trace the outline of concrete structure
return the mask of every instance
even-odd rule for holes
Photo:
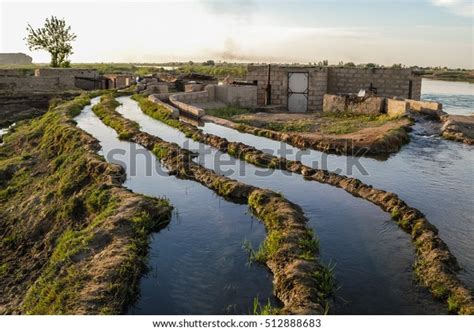
[[[196,92],[203,91],[205,86],[205,85],[200,83],[194,82],[189,82],[184,84],[184,92]]]
[[[355,95],[337,95],[325,94],[323,101],[323,112],[349,113],[354,114],[361,114],[374,115],[387,114],[391,117],[396,117],[408,115],[411,112],[419,113],[433,117],[440,119],[445,113],[442,110],[442,106],[440,103],[429,101],[421,101],[409,99],[400,99],[380,97],[371,95],[364,97],[359,97]]]
[[[381,97],[398,97],[419,100],[421,93],[421,76],[411,69],[385,68],[346,68],[302,66],[289,66],[271,65],[269,70],[269,65],[249,65],[246,80],[256,82],[258,88],[257,93],[257,102],[260,107],[266,104],[279,105],[287,107],[289,111],[322,111],[324,94],[342,94],[357,93],[361,89],[369,90]]]
[[[133,82],[133,76],[130,74],[112,74],[100,75],[98,71],[94,69],[56,68],[37,68],[33,74],[31,70],[11,69],[0,69],[0,90],[10,93],[23,92],[49,92],[79,89],[87,90],[106,89],[124,88],[130,86]]]
[[[112,89],[119,88],[117,89],[125,88],[129,86],[133,83],[133,76],[130,74],[105,74],[104,76],[106,79],[106,89]]]
[[[353,95],[337,95],[325,94],[323,102],[323,112],[347,113],[360,114],[374,115],[378,115],[384,112],[385,98],[373,96],[361,97]]]
[[[215,99],[229,105],[234,105],[247,108],[257,108],[257,87],[249,85],[213,85],[214,87]]]
[[[388,98],[386,100],[386,113],[391,117],[397,117],[407,115],[409,111],[410,107],[409,103],[404,100],[400,100]]]
[[[32,58],[29,56],[23,53],[0,53],[0,64],[3,65],[23,65],[32,64]]]
[[[205,115],[205,109],[208,108],[224,107],[228,105],[241,106],[239,107],[253,108],[257,107],[257,86],[251,85],[209,85],[205,87],[204,91],[194,92],[184,92],[168,95],[169,94],[155,95],[158,98],[164,98],[168,97],[171,104],[172,104],[182,112],[188,115],[199,118]]]
[[[108,88],[107,83],[107,78],[100,75],[97,70],[89,69],[51,68],[41,68],[34,70],[8,69],[0,70],[0,92],[7,94],[29,92],[59,92],[69,90],[81,89],[85,90],[104,89]]]
[[[177,119],[179,118],[179,110],[171,105],[164,102],[156,95],[152,95],[148,96],[148,100],[149,100],[160,105],[165,108],[169,111],[172,118]]]

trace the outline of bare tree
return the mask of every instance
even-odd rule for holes
[[[68,58],[73,53],[71,43],[76,39],[76,35],[71,32],[71,27],[66,25],[65,19],[59,19],[53,16],[51,18],[47,18],[43,27],[35,29],[28,23],[27,30],[28,34],[26,38],[24,38],[30,51],[39,50],[44,50],[50,53],[51,57],[51,67],[69,67],[70,65]]]

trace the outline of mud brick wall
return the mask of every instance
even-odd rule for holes
[[[384,97],[394,97],[409,98],[419,100],[421,95],[421,76],[414,75],[412,69],[384,68],[328,68],[329,72],[328,77],[328,93],[334,94],[357,93],[360,89],[364,89],[368,90],[371,85],[377,89],[377,95]],[[410,80],[412,85],[412,89],[411,96],[409,91],[410,85]]]

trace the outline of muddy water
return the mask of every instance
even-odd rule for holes
[[[152,154],[138,145],[117,140],[115,131],[107,127],[96,117],[88,105],[76,119],[78,126],[92,135],[100,141],[102,148],[101,152],[109,162],[121,163],[127,169],[127,180],[123,185],[137,193],[158,197],[167,197],[175,208],[169,226],[154,235],[151,242],[149,262],[151,270],[140,282],[140,299],[128,313],[135,314],[213,314],[232,313],[247,314],[252,311],[253,299],[258,296],[261,302],[265,304],[269,298],[276,305],[272,295],[271,274],[264,267],[257,265],[248,266],[248,255],[242,247],[244,241],[249,240],[255,247],[259,245],[265,236],[264,226],[257,220],[252,218],[247,211],[247,206],[228,202],[215,195],[212,191],[193,181],[181,180],[167,174]]]
[[[432,301],[430,295],[423,289],[417,287],[413,280],[411,266],[414,260],[414,253],[409,237],[398,228],[387,213],[382,212],[379,208],[363,200],[354,198],[343,190],[314,182],[304,181],[302,177],[284,171],[260,169],[239,160],[234,159],[208,146],[196,143],[186,137],[179,131],[149,117],[141,112],[136,102],[127,97],[117,98],[123,104],[117,110],[125,117],[138,122],[141,126],[141,130],[160,137],[165,140],[174,142],[185,148],[198,151],[200,155],[198,162],[220,173],[253,185],[281,192],[289,199],[302,207],[321,241],[321,254],[324,261],[335,266],[336,277],[340,288],[337,293],[337,300],[334,313],[349,314],[426,314],[443,312],[442,306]]]
[[[366,183],[382,189],[396,193],[410,205],[422,211],[440,231],[441,238],[446,242],[463,267],[460,277],[469,287],[474,288],[474,174],[472,170],[474,162],[474,147],[441,139],[432,131],[429,123],[416,123],[411,134],[411,142],[398,153],[383,161],[366,158],[357,159],[346,156],[331,155],[313,150],[302,151],[289,145],[261,137],[257,137],[207,122],[202,129],[206,132],[225,137],[231,141],[239,141],[275,155],[283,155],[289,159],[300,159],[304,164],[337,172],[358,178]],[[470,112],[474,111],[474,95],[470,95]],[[448,91],[452,87],[449,82],[442,82]],[[443,108],[448,112],[453,109],[451,105]],[[455,95],[454,99],[463,98]]]

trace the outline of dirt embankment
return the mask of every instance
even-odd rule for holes
[[[18,121],[26,119],[33,118],[43,115],[48,110],[50,101],[56,98],[70,99],[80,94],[78,93],[73,94],[69,93],[30,93],[26,94],[18,94],[8,95],[0,94],[0,128],[6,127]]]
[[[137,143],[152,151],[168,169],[170,173],[179,177],[194,180],[211,189],[221,196],[232,201],[247,203],[255,214],[262,220],[267,230],[267,237],[257,252],[252,253],[260,261],[266,263],[274,276],[274,293],[284,305],[282,312],[292,314],[322,314],[328,306],[328,297],[333,289],[328,284],[331,280],[331,273],[318,262],[318,247],[312,232],[307,226],[307,220],[300,208],[287,200],[279,194],[269,190],[265,190],[239,182],[217,174],[213,171],[203,167],[191,160],[195,156],[190,152],[181,148],[177,145],[164,141],[159,138],[143,132],[138,129],[138,124],[122,117],[115,109],[119,104],[111,95],[103,97],[100,104],[96,105],[93,109],[103,122],[116,130],[120,138]]]
[[[450,311],[462,314],[474,314],[474,303],[471,291],[457,278],[457,273],[460,269],[456,259],[451,253],[447,246],[438,235],[438,230],[425,217],[422,212],[409,206],[395,194],[374,188],[370,185],[364,184],[360,180],[317,169],[313,169],[298,162],[272,156],[245,144],[237,142],[229,142],[224,138],[204,133],[195,126],[167,118],[165,110],[143,99],[139,99],[142,110],[150,116],[177,128],[194,140],[214,147],[223,152],[263,168],[275,168],[285,170],[302,175],[308,180],[312,180],[342,188],[353,195],[362,198],[379,206],[385,211],[390,212],[393,218],[403,230],[410,234],[416,249],[417,258],[414,265],[414,271],[421,284],[430,289],[434,297],[447,302]]]
[[[446,115],[441,118],[444,123],[441,129],[441,133],[442,137],[446,139],[461,142],[470,145],[474,145],[474,115]]]
[[[241,123],[239,123],[216,117],[207,115],[202,118],[205,121],[212,122],[238,130],[242,132],[264,137],[275,140],[284,142],[296,147],[304,149],[310,148],[328,153],[346,155],[365,156],[377,158],[386,158],[392,153],[398,152],[403,145],[409,142],[409,133],[412,122],[408,119],[401,119],[388,122],[379,126],[363,128],[347,134],[322,134],[318,132],[282,132]]]
[[[136,296],[139,278],[146,269],[146,257],[150,232],[169,223],[171,207],[166,200],[150,198],[133,193],[120,186],[125,179],[125,172],[121,167],[107,163],[95,153],[100,148],[97,141],[76,127],[72,119],[89,101],[88,96],[82,96],[71,101],[59,104],[40,118],[19,124],[5,139],[5,144],[0,147],[0,312],[4,314],[120,314]]]

